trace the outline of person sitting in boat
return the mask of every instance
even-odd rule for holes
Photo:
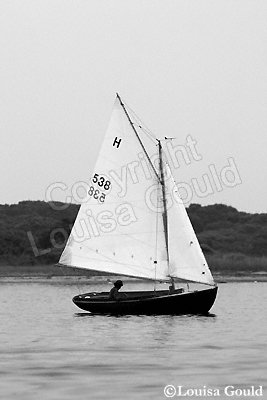
[[[175,290],[175,284],[173,278],[171,281],[171,285],[169,287],[169,294],[171,294],[175,293],[176,288]]]
[[[123,286],[123,282],[121,280],[117,280],[114,284],[114,287],[110,290],[109,297],[110,300],[119,300],[126,297],[128,296],[124,293],[119,293],[120,288]]]

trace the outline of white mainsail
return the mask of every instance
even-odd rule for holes
[[[68,266],[142,278],[161,280],[167,280],[171,277],[214,285],[212,277],[184,207],[182,203],[173,199],[168,204],[167,215],[168,227],[168,234],[166,240],[166,227],[163,223],[162,213],[166,211],[162,205],[163,190],[162,179],[166,179],[165,186],[167,195],[171,195],[175,190],[175,184],[168,167],[164,168],[166,177],[160,169],[159,156],[159,142],[138,125],[133,123],[125,107],[117,95],[110,121],[93,174],[88,180],[88,199],[81,206],[66,246],[61,256],[59,263]]]
[[[118,98],[115,102],[111,118],[93,174],[89,179],[88,196],[88,201],[81,206],[66,247],[58,263],[70,266],[150,279],[166,279],[168,269],[163,226],[161,219],[157,218],[157,214],[146,205],[145,199],[151,187],[157,185],[158,179],[154,170],[148,161],[141,145],[122,107]],[[140,137],[151,157],[156,151],[155,140],[144,133],[136,126],[139,131]]]

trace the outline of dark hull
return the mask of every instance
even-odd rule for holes
[[[191,314],[206,314],[211,308],[214,303],[217,293],[217,287],[214,288],[192,292],[181,292],[178,290],[170,295],[167,291],[151,292],[126,292],[128,298],[117,301],[112,301],[108,299],[108,292],[98,293],[91,293],[75,296],[72,301],[81,309],[92,313],[101,314],[132,315],[168,315]]]

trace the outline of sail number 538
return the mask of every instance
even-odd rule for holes
[[[100,174],[94,174],[94,177],[92,178],[92,182],[97,184],[100,188],[102,188],[107,191],[110,189],[111,182],[110,181],[105,179],[105,177],[101,176],[98,175]]]
[[[102,192],[103,190],[107,191],[110,189],[111,183],[111,182],[104,177],[103,176],[99,176],[99,174],[94,174],[94,176],[92,179],[92,181],[93,183],[98,185],[99,189],[97,189],[93,186],[90,186],[89,191],[88,189],[88,194],[95,199],[101,202],[102,204],[105,200],[106,194]]]
[[[89,195],[97,200],[99,200],[102,204],[105,200],[105,196],[106,196],[105,194],[100,192],[100,190],[96,189],[92,186],[91,185],[88,191],[88,193]]]

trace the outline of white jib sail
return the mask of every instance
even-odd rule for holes
[[[93,174],[88,177],[88,199],[81,206],[70,236],[59,262],[60,264],[99,271],[151,279],[165,280],[168,273],[167,257],[162,219],[157,214],[150,203],[155,201],[158,179],[148,160],[138,139],[117,97],[115,102],[111,118]],[[157,142],[136,126],[140,138],[152,160],[155,154],[157,159]]]
[[[202,283],[210,285],[214,285],[214,281],[205,258],[198,241],[182,201],[179,196],[178,190],[170,170],[169,166],[165,163],[166,173],[166,194],[168,202],[168,208],[167,212],[168,218],[168,238],[169,260],[169,272],[171,276],[185,280]]]

